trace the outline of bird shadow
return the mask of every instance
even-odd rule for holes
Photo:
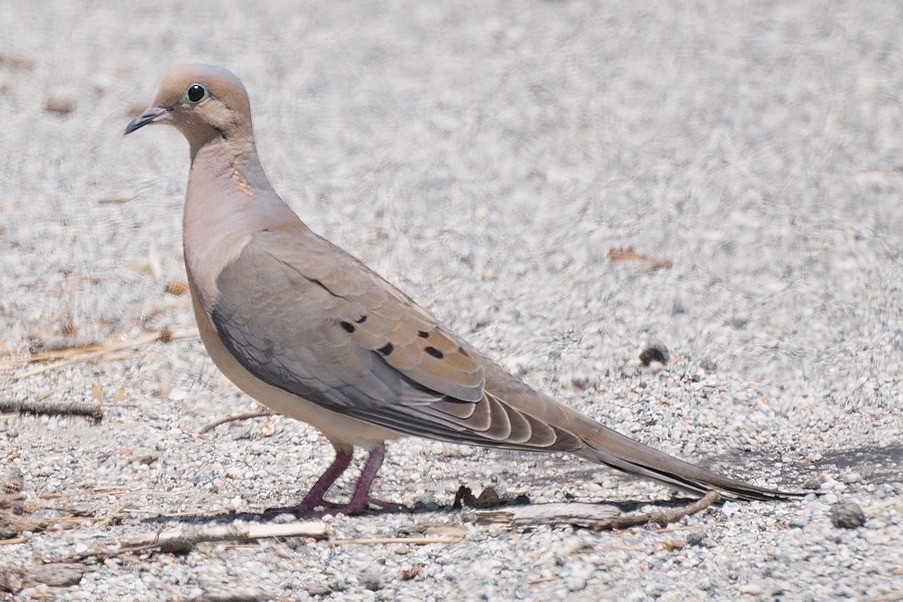
[[[461,505],[457,500],[451,504],[418,504],[412,507],[401,507],[389,509],[379,509],[369,508],[362,512],[353,514],[354,518],[372,518],[388,516],[401,516],[405,515],[420,516],[432,514],[439,515],[456,515],[463,511],[491,509],[528,505],[533,504],[522,495],[515,498],[502,500],[491,505],[479,506]],[[178,514],[162,514],[142,519],[141,523],[148,524],[178,523],[184,525],[196,525],[229,524],[235,521],[266,523],[274,522],[275,516],[265,513],[228,511],[205,514],[194,514],[190,515]],[[653,506],[669,508],[679,508],[693,502],[695,498],[687,497],[673,497],[673,498],[653,500],[626,500],[597,502],[601,505],[614,506],[622,512],[632,512],[644,507]],[[297,516],[298,520],[313,519],[316,517]],[[577,500],[567,500],[575,504]]]

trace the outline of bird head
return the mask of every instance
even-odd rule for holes
[[[198,64],[175,66],[165,75],[149,108],[129,122],[124,131],[126,135],[150,124],[166,123],[178,129],[190,143],[193,157],[197,150],[212,141],[251,137],[251,115],[249,99],[243,84],[232,72],[220,67]]]

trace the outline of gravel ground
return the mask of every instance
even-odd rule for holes
[[[0,166],[0,322],[1,400],[105,403],[104,419],[0,416],[0,474],[21,473],[25,516],[45,521],[46,530],[0,534],[0,598],[90,600],[471,600],[902,599],[903,595],[903,380],[903,6],[898,2],[759,2],[637,3],[624,1],[430,2],[239,2],[0,2]],[[308,426],[280,417],[247,420],[197,434],[222,416],[258,409],[213,368],[196,336],[140,346],[28,376],[28,354],[41,348],[134,340],[163,327],[179,332],[194,325],[187,299],[165,288],[184,281],[179,226],[188,148],[177,132],[156,127],[122,139],[127,119],[146,107],[162,74],[175,62],[224,64],[242,77],[252,96],[260,153],[275,186],[314,229],[355,253],[511,370],[606,424],[657,447],[764,485],[821,490],[795,503],[728,503],[665,528],[636,528],[616,533],[547,526],[518,530],[476,524],[472,514],[449,509],[459,484],[547,501],[610,502],[629,510],[668,507],[671,492],[570,458],[499,453],[412,439],[393,443],[376,494],[427,510],[330,519],[334,539],[460,534],[462,542],[424,545],[311,542],[300,538],[202,545],[188,554],[142,553],[76,563],[74,585],[48,585],[35,566],[156,529],[229,522],[238,513],[295,503],[331,458],[329,445]],[[661,371],[643,367],[637,357],[646,344],[661,341],[672,359]],[[859,505],[865,525],[846,529],[831,509],[838,502]],[[620,247],[636,250],[624,260],[609,255]]]

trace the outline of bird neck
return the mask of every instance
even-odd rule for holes
[[[253,138],[249,136],[227,138],[219,138],[212,140],[197,148],[191,147],[191,168],[190,177],[196,173],[203,173],[204,177],[217,179],[224,188],[228,188],[230,184],[247,197],[253,197],[256,191],[270,191],[271,187],[259,160]]]
[[[241,251],[252,233],[301,221],[272,189],[261,166],[252,140],[240,144],[235,140],[207,143],[193,153],[186,194],[183,219],[183,237],[186,266],[189,273],[215,275]],[[215,282],[199,280],[196,284],[200,295],[206,299],[215,293]]]

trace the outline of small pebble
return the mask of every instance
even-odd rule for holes
[[[87,570],[87,567],[74,563],[47,563],[49,564],[36,565],[31,568],[25,578],[27,584],[43,584],[54,587],[66,587],[77,584],[81,581],[82,577]]]
[[[804,528],[806,524],[805,520],[799,517],[793,517],[789,519],[788,518],[787,523],[790,528]]]
[[[270,523],[277,524],[286,524],[291,523],[296,521],[297,519],[293,514],[286,512],[277,515],[271,519]]]
[[[236,441],[241,440],[252,439],[253,427],[250,425],[237,425],[230,428],[230,432],[232,439]]]
[[[690,546],[695,546],[712,547],[714,544],[705,531],[698,530],[696,531],[691,531],[686,538],[686,544]]]
[[[741,585],[738,589],[739,593],[743,595],[756,596],[760,595],[762,592],[762,587],[757,584],[747,584]]]
[[[434,492],[429,491],[424,493],[414,502],[414,508],[419,510],[434,511],[440,510],[441,506],[438,501]]]
[[[564,576],[564,582],[569,591],[572,592],[580,591],[586,588],[587,584],[587,579],[589,572],[586,566],[579,563],[568,568]]]
[[[317,597],[330,595],[334,591],[328,584],[319,581],[315,581],[307,585],[305,589],[307,593],[311,596]]]
[[[864,513],[859,505],[850,501],[843,501],[835,503],[831,506],[829,514],[833,525],[838,528],[852,529],[860,527],[864,525],[866,520]]]
[[[360,580],[362,585],[367,589],[374,591],[378,591],[384,587],[384,579],[380,567],[376,565],[373,565],[366,570],[361,576]]]
[[[44,105],[45,112],[51,113],[62,116],[70,115],[75,109],[75,103],[73,99],[61,96],[55,96],[46,99]]]
[[[648,366],[653,362],[658,362],[662,364],[668,363],[670,356],[668,349],[663,343],[658,342],[649,345],[640,352],[639,359],[644,366]]]
[[[24,477],[22,472],[17,466],[13,465],[0,477],[0,491],[7,494],[14,494],[22,491],[24,487]]]

